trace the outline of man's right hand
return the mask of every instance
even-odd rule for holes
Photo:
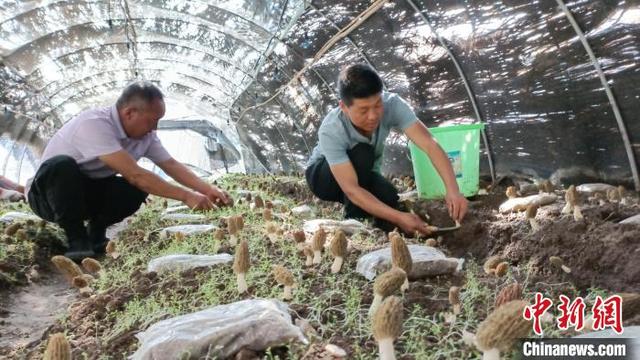
[[[188,191],[184,201],[183,201],[190,209],[195,210],[208,210],[216,208],[216,205],[206,196],[196,192]]]
[[[428,235],[432,232],[427,223],[424,222],[418,215],[410,213],[402,213],[396,223],[405,233],[414,235],[417,232],[423,235]]]

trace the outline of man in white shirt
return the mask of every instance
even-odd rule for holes
[[[108,226],[122,220],[136,211],[149,194],[182,201],[192,209],[210,209],[217,205],[229,205],[231,200],[226,193],[200,179],[186,167],[171,157],[162,145],[155,132],[159,120],[164,116],[165,108],[162,92],[150,82],[139,81],[131,84],[125,88],[114,106],[87,110],[63,125],[54,135],[48,143],[35,176],[26,186],[25,193],[29,203],[34,212],[45,220],[56,222],[63,228],[67,236],[69,249],[64,255],[74,260],[80,260],[104,252],[107,240],[104,232]],[[153,173],[139,166],[137,162],[142,156],[149,159],[184,187],[172,185]],[[86,219],[88,226],[83,225]]]

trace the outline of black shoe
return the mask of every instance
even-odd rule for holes
[[[106,247],[110,239],[109,239],[105,237],[101,240],[93,240],[92,242],[93,246],[93,250],[96,254],[100,255],[104,255],[106,252]]]
[[[80,262],[87,257],[94,257],[95,253],[92,248],[90,241],[86,236],[82,238],[68,238],[69,246],[66,253],[65,251],[64,256],[76,262]]]
[[[104,254],[106,246],[109,240],[106,236],[106,227],[104,226],[96,225],[96,223],[90,220],[87,228],[87,232],[88,236],[93,248],[93,251],[97,254]]]
[[[86,234],[86,230],[81,221],[68,224],[60,224],[64,229],[68,243],[68,248],[64,255],[65,256],[74,261],[79,262],[85,258],[95,256],[90,240]]]

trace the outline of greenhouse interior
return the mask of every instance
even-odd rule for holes
[[[417,0],[110,0],[102,1],[0,0],[0,359],[425,359],[570,359],[569,351],[586,351],[592,359],[640,359],[640,2],[636,0],[431,1]]]

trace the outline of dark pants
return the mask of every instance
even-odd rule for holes
[[[104,237],[104,231],[108,226],[118,222],[137,211],[146,198],[148,194],[131,185],[123,177],[113,176],[97,179],[93,179],[82,173],[78,165],[72,157],[60,155],[49,159],[42,163],[37,171],[28,194],[28,201],[33,211],[43,219],[57,223],[64,229],[69,239],[76,238],[90,238],[94,235]],[[89,235],[84,225],[85,220],[89,220]],[[96,241],[102,239],[90,239]]]
[[[371,193],[378,199],[390,207],[398,209],[398,193],[395,187],[381,175],[373,170],[375,157],[373,147],[367,144],[361,143],[346,152],[354,168],[357,175],[359,185]],[[312,192],[319,198],[326,201],[332,201],[344,204],[345,218],[364,219],[372,216],[351,202],[339,186],[330,170],[329,165],[324,157],[311,165],[306,169],[305,174],[307,182]],[[394,225],[382,219],[375,218],[375,226],[387,231],[393,230]]]

